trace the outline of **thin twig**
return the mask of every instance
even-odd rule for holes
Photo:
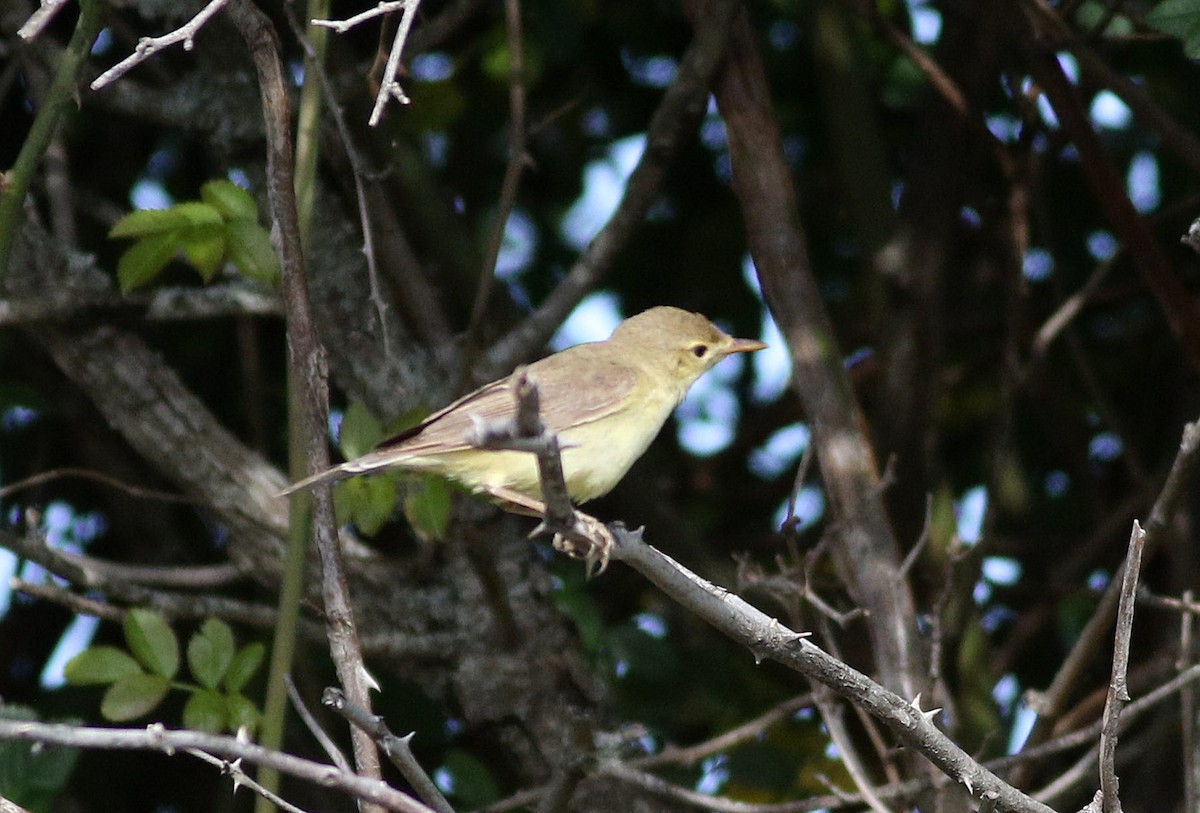
[[[247,774],[240,766],[240,760],[231,761],[212,756],[200,749],[185,749],[187,753],[220,769],[222,773],[228,774],[232,778],[235,789],[242,786],[248,787],[254,792],[287,813],[308,813],[302,809],[284,799],[278,794],[261,785]]]
[[[1200,810],[1200,763],[1196,762],[1197,742],[1197,693],[1194,687],[1189,687],[1180,692],[1180,714],[1184,780],[1185,810]],[[1177,670],[1182,673],[1192,665],[1194,655],[1195,611],[1188,609],[1183,612],[1180,619],[1180,649],[1176,664]],[[1187,589],[1182,596],[1182,601],[1186,607],[1193,605],[1193,592]]]
[[[310,64],[318,79],[326,104],[334,121],[350,164],[355,189],[363,240],[363,253],[367,265],[370,300],[374,305],[379,323],[384,356],[391,356],[390,333],[386,316],[387,304],[384,300],[379,279],[373,233],[371,226],[364,179],[365,171],[361,157],[355,147],[344,113],[334,93],[333,86],[323,62],[315,58],[316,50],[295,18],[290,6],[285,6],[287,17],[295,35],[305,49],[310,58]],[[314,26],[320,21],[312,20]]]
[[[1121,809],[1119,798],[1119,783],[1115,767],[1115,756],[1120,715],[1123,707],[1130,699],[1127,682],[1128,664],[1137,587],[1146,539],[1146,533],[1135,519],[1126,558],[1117,619],[1111,680],[1102,720],[1102,730],[1100,736],[1100,780],[1103,813],[1118,813]]]
[[[249,0],[235,0],[229,12],[253,57],[260,87],[267,146],[267,195],[275,242],[279,249],[286,309],[293,421],[310,471],[329,467],[329,453],[326,435],[328,408],[327,355],[316,334],[312,305],[308,293],[294,185],[294,164],[288,88],[277,35],[268,17]],[[370,703],[367,675],[358,638],[353,605],[350,601],[341,547],[338,540],[331,489],[317,487],[312,494],[312,532],[320,561],[322,594],[328,641],[337,676],[354,702],[368,707]],[[375,779],[381,775],[378,753],[369,737],[352,729],[354,757],[359,772]],[[302,576],[303,546],[290,562],[293,577]],[[298,611],[294,605],[281,614],[281,621],[294,619]],[[272,662],[272,668],[288,672],[281,663]]]
[[[646,135],[646,148],[626,183],[624,193],[612,215],[558,285],[537,310],[487,350],[474,366],[471,377],[480,383],[494,379],[542,347],[578,302],[599,283],[658,196],[662,181],[686,134],[692,132],[706,110],[710,83],[724,52],[731,16],[739,4],[725,0],[717,0],[706,7],[707,14],[697,24],[694,38],[680,62],[679,69],[652,116]]]
[[[688,747],[667,746],[661,753],[626,761],[631,767],[645,769],[665,764],[692,766],[708,756],[728,750],[743,742],[756,737],[775,724],[789,718],[799,710],[813,703],[813,693],[804,693],[783,702],[757,717],[704,742]]]
[[[509,74],[509,153],[491,233],[488,242],[467,332],[467,346],[472,347],[482,327],[495,278],[496,267],[503,244],[508,220],[514,207],[522,173],[527,161],[526,150],[526,101],[520,0],[504,0]]]
[[[868,806],[877,813],[891,813],[879,797],[868,776],[867,769],[843,720],[843,710],[828,688],[822,687],[813,693],[821,714],[821,718],[832,741],[837,748],[843,765]]]
[[[1104,643],[1119,603],[1120,588],[1123,578],[1123,564],[1109,586],[1046,690],[1026,693],[1026,702],[1039,716],[1026,742],[1026,748],[1031,748],[1046,740],[1051,732],[1053,722],[1061,713],[1068,699],[1096,653]],[[1161,535],[1173,517],[1200,456],[1200,421],[1187,424],[1183,430],[1179,449],[1164,483],[1150,511],[1145,525],[1147,555],[1152,555]]]
[[[338,33],[343,33],[360,24],[375,18],[404,8],[409,0],[385,0],[372,9],[362,12],[344,20],[313,19],[309,22],[314,26],[328,28]]]
[[[72,592],[53,583],[37,583],[18,578],[12,578],[9,583],[12,590],[59,604],[78,614],[93,616],[108,621],[119,623],[126,617],[125,610]]]
[[[408,0],[404,5],[401,17],[376,98],[368,123],[372,127],[377,126],[382,117],[383,112],[388,100],[395,99],[401,104],[408,104],[410,101],[396,78],[402,51],[419,5],[419,0]]]
[[[0,488],[0,498],[6,497],[14,493],[39,485],[61,479],[72,478],[85,479],[104,484],[137,498],[192,505],[206,505],[207,501],[167,492],[144,488],[127,483],[115,477],[89,469],[73,467],[64,467],[29,476]]]
[[[340,770],[347,772],[353,772],[353,768],[349,761],[346,757],[320,725],[311,711],[304,702],[290,675],[286,675],[285,680],[288,696],[296,712],[330,759]]]
[[[185,50],[190,51],[194,48],[194,37],[207,21],[229,2],[229,0],[210,0],[210,2],[186,24],[162,36],[140,38],[133,53],[95,79],[90,86],[93,91],[98,91],[122,76],[134,67],[148,59],[160,51],[182,41]]]
[[[233,760],[241,759],[262,766],[270,766],[281,772],[310,782],[320,787],[340,789],[356,798],[406,813],[437,813],[419,801],[381,781],[343,772],[333,766],[314,762],[227,736],[213,735],[191,730],[169,730],[156,723],[143,729],[101,728],[5,719],[0,718],[0,740],[21,741],[75,747],[84,749],[158,751],[169,755],[181,750],[196,749]]]
[[[351,702],[340,689],[329,687],[322,693],[322,704],[339,714],[354,726],[368,734],[379,746],[423,800],[440,813],[454,813],[453,808],[437,786],[413,755],[410,745],[414,732],[400,738],[392,733],[382,718]]]
[[[69,0],[41,0],[40,6],[17,31],[18,37],[27,42],[34,40],[49,23],[55,14],[66,4]]]

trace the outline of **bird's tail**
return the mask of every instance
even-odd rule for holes
[[[350,476],[374,472],[395,465],[397,461],[397,454],[381,451],[368,454],[361,457],[310,476],[290,485],[280,492],[278,496],[286,496],[296,492],[308,489],[320,484],[333,483]]]

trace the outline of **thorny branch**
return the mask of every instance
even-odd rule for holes
[[[726,590],[707,581],[643,541],[641,530],[631,531],[616,522],[607,528],[615,541],[611,558],[628,564],[693,613],[752,651],[756,661],[772,659],[822,684],[880,719],[896,736],[966,788],[973,798],[996,801],[999,809],[1024,813],[1054,813],[1051,809],[1003,781],[960,748],[932,723],[937,711],[923,711],[915,701],[907,701],[812,644],[805,633],[797,633]],[[553,435],[543,430],[536,435],[543,441],[536,446],[545,504],[544,526],[559,533],[570,530],[575,526],[562,524],[562,518],[577,514],[569,500],[560,460],[557,442]],[[518,440],[541,428],[540,416],[529,414],[537,408],[536,383],[522,377],[518,393],[518,411],[511,427],[496,427],[497,434],[508,434]]]
[[[170,730],[156,724],[141,729],[97,728],[6,719],[0,718],[0,740],[20,741],[101,750],[131,750],[158,751],[170,755],[177,751],[194,749],[232,761],[243,760],[262,766],[268,766],[321,787],[334,787],[362,800],[405,813],[438,813],[418,801],[378,780],[343,772],[333,766],[314,762],[227,736],[221,736],[188,730]]]

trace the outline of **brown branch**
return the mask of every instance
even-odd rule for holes
[[[1168,258],[1144,220],[1130,202],[1124,182],[1105,152],[1077,94],[1054,53],[1034,48],[1027,53],[1030,70],[1055,111],[1064,132],[1079,151],[1082,167],[1097,202],[1116,233],[1129,250],[1131,258],[1141,277],[1156,299],[1172,334],[1180,345],[1193,369],[1200,370],[1200,308],[1175,273]]]
[[[974,799],[995,798],[1002,810],[1030,813],[1052,813],[1050,809],[1000,779],[949,739],[931,722],[932,712],[923,711],[846,664],[835,659],[802,636],[732,594],[708,582],[641,540],[640,535],[613,525],[617,544],[611,557],[634,568],[682,606],[748,648],[757,660],[773,660],[826,686],[880,719],[896,737],[965,787]]]
[[[1064,45],[1077,59],[1083,75],[1092,82],[1107,88],[1119,97],[1142,124],[1161,138],[1163,146],[1189,167],[1193,173],[1200,173],[1200,140],[1193,131],[1181,125],[1162,107],[1155,102],[1146,88],[1129,77],[1114,70],[1108,60],[1100,56],[1088,43],[1073,32],[1063,17],[1044,0],[1026,0],[1023,4],[1027,11],[1058,45]]]
[[[829,688],[882,721],[901,741],[920,753],[957,782],[962,783],[973,798],[996,800],[1002,809],[1027,813],[1053,813],[1049,808],[1033,800],[979,764],[932,724],[937,711],[922,711],[914,701],[910,703],[812,644],[805,633],[794,632],[737,596],[701,578],[642,540],[641,530],[631,532],[617,522],[605,529],[615,542],[610,556],[629,565],[684,607],[751,651],[756,661],[774,660]],[[520,395],[516,420],[517,441],[534,437],[545,504],[545,524],[556,530],[554,517],[576,515],[568,498],[556,437],[545,431],[537,412],[536,390],[518,370]],[[504,447],[531,451],[517,442]],[[739,803],[725,801],[731,806],[720,809],[734,811]]]
[[[1098,605],[1045,691],[1028,693],[1026,703],[1038,714],[1038,718],[1026,741],[1025,749],[1031,749],[1046,740],[1052,731],[1053,724],[1065,707],[1079,680],[1095,655],[1107,639],[1109,627],[1117,611],[1124,574],[1122,565],[1106,589]],[[1147,534],[1145,556],[1152,556],[1168,524],[1174,516],[1200,455],[1200,421],[1187,424],[1184,428],[1179,449],[1162,488],[1150,511],[1144,527]]]
[[[730,16],[737,3],[732,0],[710,0],[704,7],[704,16],[694,22],[694,39],[681,60],[678,71],[655,111],[647,130],[645,151],[628,179],[624,193],[613,214],[563,279],[540,307],[517,327],[493,345],[474,366],[472,376],[478,382],[493,380],[542,348],[558,326],[582,298],[599,283],[657,198],[662,181],[685,135],[694,131],[706,109],[710,82],[724,50]]]
[[[120,623],[126,616],[125,610],[72,592],[53,583],[44,584],[32,582],[19,578],[12,578],[8,586],[14,591],[58,604],[77,614],[93,616],[106,621]]]
[[[489,237],[468,327],[466,347],[470,348],[474,346],[484,321],[495,278],[496,267],[503,244],[506,227],[514,205],[522,174],[529,159],[526,153],[526,98],[520,0],[504,0],[507,52],[509,75],[509,153],[491,233]]]
[[[262,766],[267,766],[322,787],[338,789],[364,801],[405,813],[436,813],[422,803],[376,779],[345,773],[332,766],[314,762],[227,736],[220,736],[188,730],[169,730],[157,724],[140,729],[98,728],[4,719],[0,718],[0,740],[20,741],[101,750],[123,750],[158,751],[169,755],[179,750],[195,749],[231,760],[243,760]]]
[[[139,487],[125,482],[115,477],[89,469],[74,467],[64,467],[29,476],[0,488],[0,497],[5,497],[29,488],[60,479],[76,478],[88,480],[106,485],[136,498],[166,502],[194,505],[204,505],[203,501],[182,495]]]
[[[1115,767],[1115,754],[1122,708],[1130,699],[1127,680],[1128,664],[1137,587],[1146,538],[1146,533],[1135,519],[1124,567],[1114,643],[1112,674],[1102,720],[1100,739],[1100,781],[1103,813],[1119,813],[1121,807],[1119,799],[1119,783]]]
[[[329,467],[329,454],[325,429],[328,412],[327,358],[316,334],[311,302],[308,295],[294,187],[293,156],[288,89],[276,33],[268,17],[248,0],[235,0],[228,12],[250,49],[258,75],[267,141],[267,193],[274,233],[280,253],[286,311],[290,370],[293,382],[299,382],[301,403],[294,419],[300,421],[306,456],[311,472]],[[338,677],[354,702],[369,708],[370,703],[366,675],[347,586],[341,548],[337,536],[331,490],[327,487],[312,491],[312,526],[322,570],[322,591],[329,644]],[[378,754],[371,739],[359,730],[352,730],[355,761],[361,774],[376,779],[381,775]]]
[[[839,540],[832,550],[839,573],[855,603],[867,610],[876,668],[884,683],[912,697],[922,690],[926,674],[914,603],[906,580],[899,578],[900,553],[881,500],[879,475],[830,321],[812,271],[800,222],[791,171],[785,158],[764,71],[745,9],[734,15],[730,44],[715,86],[718,106],[726,122],[733,168],[733,186],[742,207],[749,245],[766,300],[792,351],[793,382],[808,417]],[[694,1],[685,6],[693,16],[699,9]]]
[[[425,803],[440,813],[455,813],[451,805],[412,753],[410,742],[414,734],[399,737],[392,733],[381,716],[375,715],[368,710],[352,703],[340,689],[329,687],[322,693],[321,703],[339,714],[354,726],[371,736]]]
[[[704,742],[688,747],[667,746],[661,753],[637,759],[625,761],[627,765],[640,769],[645,769],[665,764],[692,766],[708,756],[728,750],[745,741],[756,737],[772,726],[789,718],[802,708],[813,703],[812,693],[804,693],[781,703],[759,716]]]

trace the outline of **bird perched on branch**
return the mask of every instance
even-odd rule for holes
[[[608,493],[646,449],[694,382],[724,357],[767,347],[760,341],[731,337],[701,315],[661,305],[624,320],[607,340],[573,346],[529,365],[525,374],[538,387],[542,422],[558,437],[567,492],[576,505]],[[391,469],[441,474],[472,490],[528,512],[541,500],[541,488],[535,456],[529,452],[478,449],[469,439],[478,425],[511,420],[516,411],[515,384],[507,377],[477,389],[436,412],[417,425],[388,440],[369,453],[293,484],[283,494],[350,476]]]

